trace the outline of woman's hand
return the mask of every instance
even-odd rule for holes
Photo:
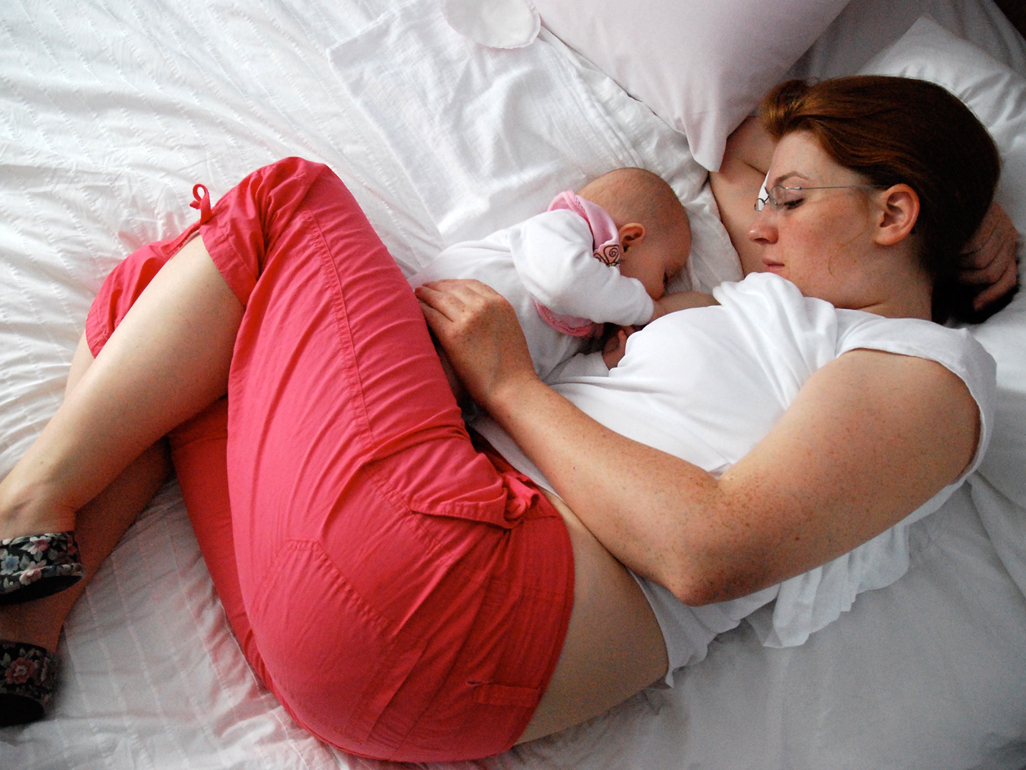
[[[1018,234],[1011,220],[998,203],[992,203],[980,226],[962,253],[959,278],[962,283],[983,286],[973,303],[975,311],[981,310],[1002,297],[1017,284],[1016,242]]]
[[[487,409],[494,402],[500,401],[504,393],[513,393],[526,382],[538,381],[525,339],[512,306],[495,290],[477,280],[446,280],[426,283],[415,290],[428,324],[445,351],[454,370],[474,400]]]

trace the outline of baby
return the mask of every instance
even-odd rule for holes
[[[634,326],[644,325],[686,302],[663,300],[667,283],[683,269],[690,251],[691,235],[687,214],[671,187],[657,175],[639,168],[621,168],[600,176],[576,193],[567,191],[556,197],[546,212],[480,240],[460,243],[448,248],[410,280],[412,285],[449,278],[475,278],[489,285],[514,306],[538,375],[545,380],[563,367],[610,323],[624,327],[600,352],[573,360],[576,373],[604,374],[622,358],[626,338]]]

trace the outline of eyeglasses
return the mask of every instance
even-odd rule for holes
[[[765,197],[759,197],[755,203],[755,210],[760,213],[768,202],[775,211],[787,207],[795,207],[791,204],[800,203],[803,199],[797,194],[808,190],[831,189],[885,189],[885,185],[863,185],[788,187],[781,185],[776,185],[769,189]]]

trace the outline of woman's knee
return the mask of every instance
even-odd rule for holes
[[[71,392],[94,361],[94,357],[90,349],[86,334],[82,333],[78,345],[74,353],[67,380],[65,390],[65,396]]]

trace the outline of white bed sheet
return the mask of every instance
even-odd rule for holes
[[[8,0],[0,14],[0,474],[11,467],[55,409],[88,304],[105,273],[134,247],[180,230],[196,213],[187,207],[193,182],[204,182],[216,198],[251,168],[292,153],[329,163],[351,187],[401,265],[410,271],[451,241],[477,235],[540,209],[555,192],[616,165],[641,164],[669,177],[696,221],[695,283],[703,286],[730,275],[720,257],[729,247],[682,139],[548,36],[520,51],[490,51],[448,35],[422,1],[399,11],[383,0],[329,3],[253,0],[243,6],[187,0],[94,0],[75,5]],[[847,616],[794,651],[762,649],[746,626],[728,635],[670,692],[648,691],[586,725],[467,767],[512,768],[857,767],[1018,768],[1026,764],[1026,512],[980,478],[917,530],[914,569],[894,587],[864,595]],[[76,607],[62,645],[63,681],[53,717],[32,726],[0,731],[0,767],[67,768],[344,768],[385,767],[338,753],[300,731],[247,669],[217,601],[173,482],[134,526]],[[909,632],[894,633],[897,617]]]

